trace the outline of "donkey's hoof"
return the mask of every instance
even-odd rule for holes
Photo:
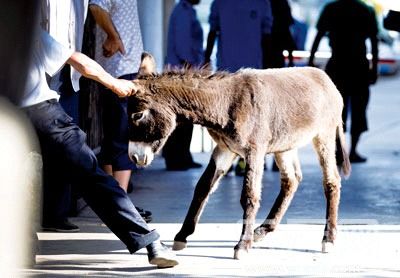
[[[186,248],[187,244],[186,242],[176,241],[175,240],[172,248],[172,249],[176,251],[181,250]]]
[[[263,227],[259,226],[261,227],[256,228],[254,231],[253,240],[254,242],[258,242],[262,240],[263,240],[266,235],[266,233]]]
[[[334,248],[334,243],[332,242],[323,241],[322,244],[322,253],[330,253]]]
[[[245,258],[248,254],[248,250],[244,249],[235,249],[234,252],[234,259],[239,260]]]

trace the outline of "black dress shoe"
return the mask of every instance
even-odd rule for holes
[[[201,168],[202,166],[203,165],[199,163],[192,161],[194,162],[191,162],[188,166],[188,168]]]
[[[162,243],[158,240],[152,243],[146,247],[148,252],[148,260],[150,264],[155,265],[159,268],[169,268],[178,265],[178,262],[175,255],[170,248],[169,248]]]
[[[356,153],[351,153],[349,157],[351,163],[365,163],[367,160],[367,158],[363,157]]]
[[[140,207],[136,207],[137,210],[141,216],[145,221],[147,223],[151,222],[152,220],[152,212],[147,210],[144,210],[144,209]]]
[[[48,231],[59,232],[68,233],[79,232],[80,230],[80,228],[66,219],[65,220],[53,223],[43,223],[42,228],[43,231]]]

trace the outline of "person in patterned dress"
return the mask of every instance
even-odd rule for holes
[[[114,77],[121,79],[131,80],[135,79],[140,64],[143,47],[137,4],[137,0],[90,0],[89,4],[89,8],[97,24],[96,33],[95,60],[101,65]],[[111,92],[108,88],[102,87],[101,101],[103,110],[103,127],[104,135],[99,156],[99,160],[104,170],[115,178],[123,189],[127,192],[132,172],[135,166],[128,156],[128,129],[127,106],[127,98],[120,98]],[[151,221],[151,212],[138,207],[138,211],[147,222]]]

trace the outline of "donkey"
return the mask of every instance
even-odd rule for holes
[[[350,165],[346,149],[341,117],[343,101],[336,87],[323,71],[312,67],[261,70],[249,69],[242,69],[235,73],[215,72],[187,69],[166,71],[161,74],[155,73],[155,62],[151,54],[143,53],[142,62],[137,79],[133,80],[136,89],[128,99],[129,130],[129,157],[139,165],[148,166],[176,126],[181,121],[189,121],[206,127],[216,144],[209,163],[196,186],[192,202],[180,231],[175,235],[173,249],[180,250],[186,247],[187,237],[193,233],[210,193],[215,189],[219,180],[229,169],[237,156],[245,157],[246,167],[240,202],[244,211],[241,237],[234,249],[234,258],[238,259],[250,249],[253,241],[261,241],[267,233],[274,231],[285,213],[302,178],[297,149],[311,141],[316,151],[323,173],[323,185],[327,202],[325,231],[322,241],[322,251],[327,252],[333,245],[336,236],[338,207],[340,198],[341,178],[337,167],[335,154],[336,142],[343,157],[342,170],[345,176],[350,175]],[[253,230],[256,214],[259,207],[264,158],[267,153],[273,153],[277,164],[280,170],[281,186],[280,192],[264,223]]]

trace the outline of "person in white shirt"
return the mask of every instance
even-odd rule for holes
[[[65,112],[58,102],[59,96],[57,92],[49,88],[46,78],[46,74],[51,76],[57,73],[67,62],[84,76],[100,83],[108,88],[120,97],[129,96],[135,89],[134,82],[114,78],[97,63],[80,52],[76,52],[64,47],[42,29],[33,43],[33,50],[32,61],[23,97],[19,104],[25,112],[36,130],[43,153],[43,163],[49,163],[47,154],[51,152],[67,162],[69,167],[65,169],[69,174],[71,178],[79,181],[79,189],[86,202],[115,235],[126,245],[131,254],[142,248],[147,247],[149,263],[162,267],[172,267],[178,264],[174,256],[159,240],[159,235],[156,231],[149,228],[138,212],[126,193],[112,176],[106,174],[99,166],[95,155],[85,142],[86,136]]]
[[[41,3],[41,25],[50,35],[67,48],[73,51],[81,51],[83,38],[84,26],[88,8],[88,0],[43,0]],[[69,221],[68,217],[71,210],[73,188],[68,180],[68,176],[62,170],[63,166],[59,164],[47,163],[43,169],[43,191],[42,228],[47,231],[66,232],[79,232],[79,227]],[[81,74],[67,64],[52,77],[47,79],[51,89],[60,92],[59,102],[67,114],[72,117],[74,123],[79,124],[79,94],[77,93],[80,89],[79,85],[79,81]],[[76,196],[79,193],[74,192]]]

